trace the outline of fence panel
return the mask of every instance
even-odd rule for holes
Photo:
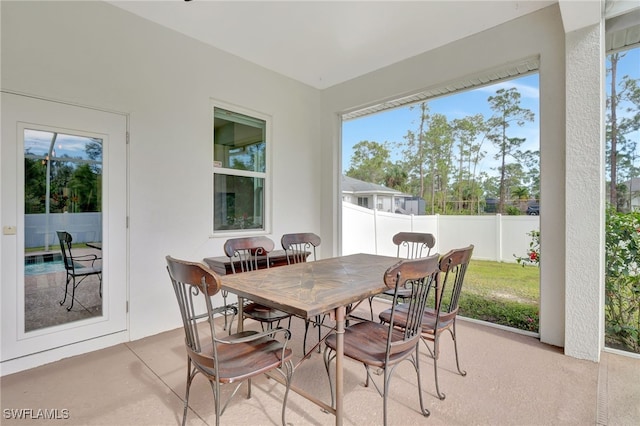
[[[453,248],[474,244],[474,258],[478,259],[509,262],[515,262],[515,256],[525,256],[532,238],[527,233],[539,229],[539,216],[509,216],[495,215],[473,216],[423,215],[417,216],[375,211],[343,202],[342,253],[346,255],[359,252],[395,256],[396,249],[392,242],[392,236],[400,231],[428,232],[434,234],[436,241],[435,251],[442,254]]]

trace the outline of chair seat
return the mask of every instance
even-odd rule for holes
[[[244,380],[272,370],[281,365],[283,343],[268,337],[263,337],[254,341],[231,344],[217,344],[219,372],[218,380],[222,383],[231,383]],[[202,353],[206,358],[194,352],[192,358],[195,364],[209,376],[216,377],[211,363],[213,351],[211,343],[202,347]],[[255,331],[247,331],[226,337],[220,340],[228,341],[257,334]],[[292,350],[288,348],[284,351],[285,361],[292,360]]]
[[[423,335],[433,335],[434,333],[436,320],[436,313],[433,309],[429,308],[424,311],[421,324]],[[407,319],[406,317],[408,308],[408,304],[400,304],[396,310],[394,321],[395,325],[401,327],[406,323]],[[457,312],[452,315],[443,311],[440,315],[438,327],[441,331],[452,325],[454,317]],[[391,308],[383,311],[379,315],[379,319],[385,323],[390,323]]]
[[[83,267],[81,268],[75,268],[73,274],[73,275],[78,276],[85,276],[97,274],[101,274],[102,272],[101,268]]]
[[[263,322],[274,322],[282,320],[290,317],[290,314],[256,303],[251,302],[243,306],[244,316]]]
[[[406,299],[410,297],[411,297],[412,292],[411,288],[400,288],[402,289],[398,289],[398,298]],[[383,294],[393,297],[395,293],[395,289],[390,289],[383,291]]]
[[[365,321],[350,326],[345,329],[344,340],[344,355],[352,359],[365,363],[365,364],[382,368],[385,364],[384,360],[387,347],[388,325]],[[389,364],[392,365],[406,358],[406,356],[415,350],[415,345],[408,345],[407,349],[391,354]],[[332,334],[327,337],[325,342],[327,346],[334,350],[336,349],[336,335]],[[403,342],[403,332],[399,330],[394,330],[392,337],[392,342]]]

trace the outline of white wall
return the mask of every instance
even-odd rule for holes
[[[336,181],[341,169],[339,152],[340,114],[346,112],[466,78],[476,73],[536,55],[540,56],[540,136],[541,158],[541,231],[544,235],[541,245],[546,258],[555,260],[541,266],[541,341],[560,346],[564,346],[565,234],[565,171],[564,167],[565,149],[565,73],[564,52],[565,38],[559,8],[554,5],[540,11],[371,73],[325,90],[322,95],[323,164],[323,234],[326,238],[340,224],[339,185]],[[339,246],[340,236],[335,233],[335,247]]]
[[[567,264],[565,273],[567,309],[566,314],[567,332],[565,342],[565,353],[578,358],[599,359],[599,349],[604,346],[604,297],[605,227],[604,202],[605,192],[603,174],[605,165],[603,116],[604,118],[604,29],[601,23],[567,34],[566,48],[567,52],[567,108],[566,205]]]
[[[132,340],[177,327],[179,315],[167,275],[164,258],[167,254],[188,259],[200,260],[204,257],[222,255],[223,238],[211,238],[212,209],[211,142],[210,98],[272,116],[271,154],[273,223],[270,235],[277,243],[284,232],[311,231],[321,235],[320,163],[320,95],[319,91],[142,19],[103,2],[2,2],[2,66],[1,89],[130,114],[129,190],[130,336]]]

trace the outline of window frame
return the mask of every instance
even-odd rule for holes
[[[225,237],[237,235],[247,236],[254,235],[266,235],[271,233],[272,225],[272,175],[271,171],[272,165],[271,150],[272,138],[272,116],[261,112],[211,99],[209,108],[211,121],[209,125],[210,163],[211,170],[210,177],[210,218],[210,229],[211,237]],[[258,172],[228,168],[216,166],[215,159],[214,125],[215,117],[215,109],[221,109],[264,121],[265,125],[265,172]],[[263,208],[263,228],[215,230],[215,178],[216,174],[241,177],[260,178],[264,179]]]

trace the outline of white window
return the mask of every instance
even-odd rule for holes
[[[358,197],[357,202],[358,205],[363,207],[368,208],[368,201],[369,201],[368,197]]]
[[[253,231],[266,229],[266,198],[267,169],[268,121],[266,117],[257,117],[213,106],[213,156],[214,216],[213,220],[214,232],[245,230]]]

